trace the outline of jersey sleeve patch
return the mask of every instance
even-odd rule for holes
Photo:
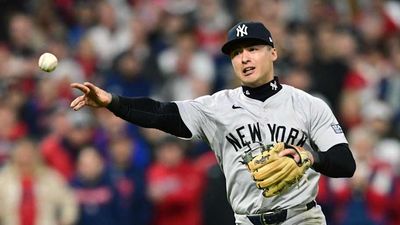
[[[340,125],[338,124],[331,124],[331,126],[335,133],[338,134],[343,133],[343,131]]]

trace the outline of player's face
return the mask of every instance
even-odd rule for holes
[[[265,45],[258,45],[260,44],[253,45],[250,44],[246,45],[239,46],[232,51],[230,56],[233,67],[235,74],[240,80],[243,85],[250,87],[257,87],[262,85],[272,80],[274,75],[273,67],[273,63],[277,58],[277,54],[275,48]]]

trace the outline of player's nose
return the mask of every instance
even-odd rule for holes
[[[249,52],[248,50],[244,49],[243,50],[243,51],[241,55],[242,59],[242,63],[245,64],[250,61]]]

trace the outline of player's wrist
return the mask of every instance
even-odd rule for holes
[[[312,167],[314,165],[316,165],[320,163],[320,158],[318,152],[311,150],[312,151],[307,151],[310,156],[311,163]]]
[[[111,103],[113,99],[113,95],[111,93],[107,92],[106,95],[107,93],[107,100],[105,102],[106,107],[107,106]]]
[[[120,103],[119,96],[115,94],[111,93],[107,93],[110,95],[110,100],[108,104],[106,104],[106,108],[113,112],[114,111],[118,108]]]

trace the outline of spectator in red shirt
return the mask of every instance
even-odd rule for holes
[[[155,162],[150,167],[147,176],[148,188],[148,192],[150,199],[154,205],[155,211],[154,210],[153,225],[198,225],[202,224],[201,215],[201,199],[203,179],[200,172],[196,168],[196,166],[185,157],[185,149],[176,138],[168,137],[160,142],[156,148],[155,155]]]

